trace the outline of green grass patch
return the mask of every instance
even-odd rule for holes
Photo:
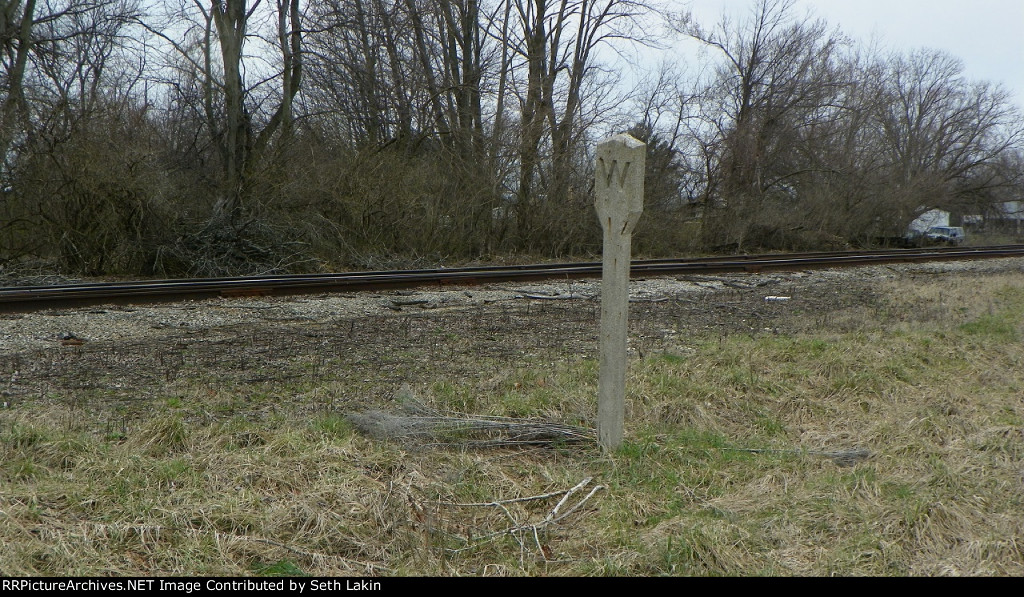
[[[971,336],[975,336],[1000,342],[1010,342],[1017,341],[1018,335],[1016,322],[1011,320],[1005,315],[983,315],[977,319],[960,325],[960,329],[965,333]]]
[[[257,563],[252,566],[253,573],[257,576],[266,577],[301,577],[310,575],[302,570],[298,565],[291,561],[287,560],[283,560],[267,564]]]

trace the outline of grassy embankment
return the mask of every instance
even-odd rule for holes
[[[0,414],[0,575],[172,574],[176,575],[343,574],[420,575],[1024,575],[1024,279],[1003,275],[948,284],[894,282],[879,304],[795,321],[790,333],[703,338],[632,363],[626,445],[611,457],[590,446],[520,450],[416,449],[360,436],[341,415],[326,409],[310,420],[279,416],[255,423],[242,416],[203,424],[178,400],[153,395],[154,416],[126,433],[92,433],[68,423],[66,413],[27,406]],[[594,412],[596,365],[591,359],[552,366],[541,363],[508,371],[494,389],[442,381],[419,388],[422,399],[436,408],[581,423]],[[847,463],[829,453],[867,449],[871,457]],[[556,508],[564,493],[589,477],[594,479]]]

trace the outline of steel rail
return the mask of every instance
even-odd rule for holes
[[[597,262],[501,266],[478,266],[461,268],[350,272],[346,273],[281,275],[90,283],[44,286],[0,287],[0,312],[25,312],[53,308],[79,307],[87,305],[165,302],[184,299],[198,299],[394,289],[433,285],[471,285],[486,282],[524,281],[591,278],[601,276],[601,264]],[[801,253],[758,255],[739,255],[685,259],[636,260],[631,265],[632,277],[669,275],[808,270],[910,262],[964,260],[1024,256],[1024,245]]]

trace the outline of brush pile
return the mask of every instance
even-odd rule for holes
[[[397,412],[371,410],[349,414],[346,418],[357,430],[371,437],[408,445],[428,447],[461,447],[484,448],[528,446],[558,446],[596,442],[596,434],[590,429],[546,421],[498,417],[445,415],[427,407],[416,400],[405,387],[396,394],[401,406]]]

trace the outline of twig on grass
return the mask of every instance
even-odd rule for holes
[[[562,490],[539,495],[488,502],[468,503],[459,503],[438,501],[433,503],[436,505],[452,507],[486,507],[540,500],[546,499],[565,494],[570,490]]]
[[[553,497],[560,494],[564,494],[562,498],[542,520],[535,523],[523,524],[518,524],[504,505],[518,500],[507,500],[476,504],[480,507],[490,506],[499,507],[513,520],[514,525],[501,530],[467,539],[468,547],[446,550],[452,553],[458,553],[476,548],[481,544],[505,536],[513,536],[522,548],[526,546],[520,536],[526,533],[532,534],[542,556],[545,560],[549,559],[539,539],[539,532],[549,526],[556,524],[570,516],[586,503],[601,489],[605,489],[604,485],[596,485],[579,501],[563,513],[560,513],[561,508],[566,505],[570,497],[583,489],[593,481],[592,477],[588,477],[569,490],[547,494],[542,497]],[[533,496],[529,499],[538,498],[541,496]],[[523,497],[517,501],[524,501]]]
[[[551,522],[558,520],[567,516],[580,505],[582,501],[573,508],[563,516],[558,517],[558,513],[561,508],[573,494],[579,491],[593,480],[591,476],[583,480],[575,486],[567,491],[563,497],[549,513],[545,519],[546,522]],[[583,501],[586,501],[590,496],[588,495]],[[596,488],[601,489],[600,485]]]

